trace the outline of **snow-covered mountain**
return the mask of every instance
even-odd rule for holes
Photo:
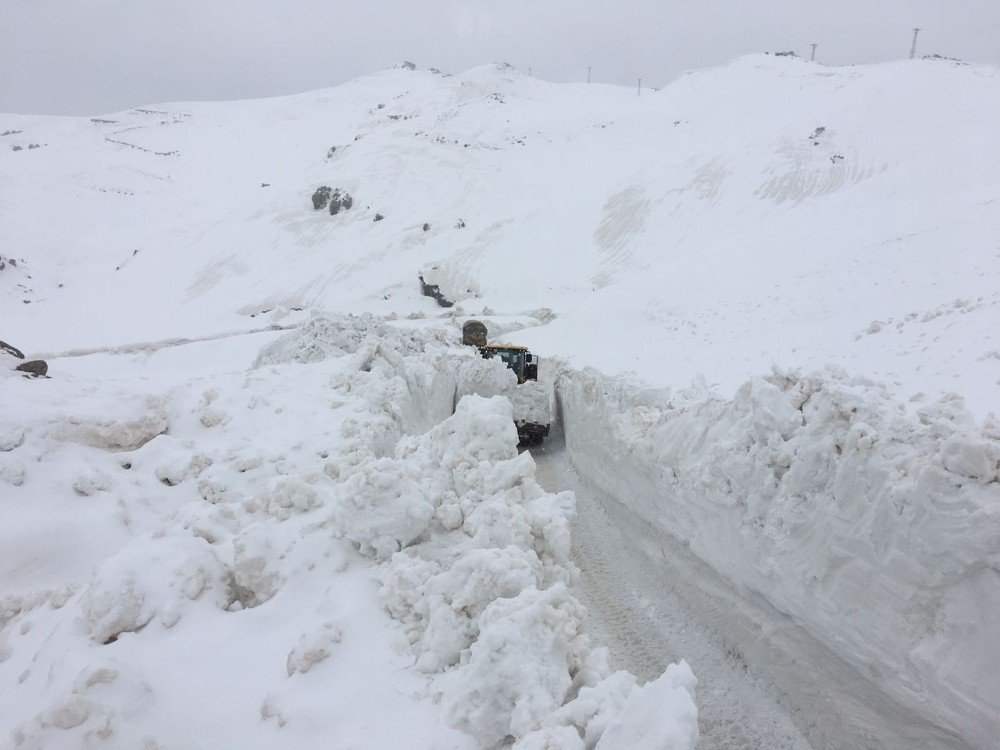
[[[687,75],[660,91],[535,81],[504,65],[453,75],[401,68],[307,95],[231,103],[170,103],[82,119],[0,114],[0,339],[49,361],[51,380],[0,380],[0,550],[0,736],[24,747],[327,746],[333,732],[343,747],[469,747],[519,740],[523,747],[623,748],[692,746],[694,680],[683,663],[641,688],[584,635],[569,537],[572,498],[536,481],[534,464],[515,453],[502,403],[470,399],[451,417],[458,322],[471,315],[541,355],[565,425],[566,452],[585,480],[616,499],[621,538],[660,565],[674,542],[713,578],[693,611],[733,610],[727,625],[707,628],[775,701],[743,734],[754,747],[985,747],[996,730],[998,566],[1000,342],[1000,151],[994,142],[1000,102],[995,69],[934,59],[838,69],[762,54]],[[740,747],[738,731],[702,720],[707,746]],[[313,194],[322,186],[351,195],[352,205],[335,213]],[[446,311],[421,293],[420,275],[454,305]],[[214,722],[199,706],[231,689]],[[803,689],[803,671],[824,683]]]
[[[433,307],[418,299],[417,273],[438,264],[447,291],[469,312],[519,313],[549,307],[557,321],[524,339],[541,350],[613,371],[631,370],[656,383],[686,385],[697,376],[729,393],[746,377],[777,366],[814,368],[830,364],[897,385],[901,396],[957,391],[980,416],[997,402],[998,221],[998,157],[992,125],[1000,111],[994,68],[934,60],[832,69],[790,58],[757,56],[684,77],[660,92],[541,83],[505,67],[481,68],[453,77],[402,68],[308,95],[239,103],[161,105],[94,118],[2,116],[0,157],[4,255],[25,261],[22,271],[0,275],[4,321],[38,352],[121,343],[245,327],[248,314],[279,306],[406,313]],[[355,198],[355,208],[335,217],[311,209],[310,195],[320,184],[345,189]]]

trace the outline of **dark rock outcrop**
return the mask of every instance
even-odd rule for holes
[[[453,306],[453,302],[444,297],[440,290],[439,285],[433,284],[428,284],[424,279],[422,273],[419,277],[421,285],[422,295],[434,298],[441,307],[449,308]]]
[[[32,377],[44,377],[47,375],[48,365],[44,360],[32,360],[17,365],[14,369],[18,371],[23,372]]]
[[[426,232],[430,230],[431,226],[430,224],[425,222],[422,227],[422,231]]]
[[[8,353],[19,359],[25,359],[24,354],[20,350],[5,342],[0,339],[0,350]]]
[[[329,202],[329,213],[334,216],[343,210],[349,210],[353,205],[353,197],[345,191],[338,188],[330,195]]]
[[[312,194],[312,201],[314,210],[320,210],[326,207],[329,203],[332,190],[329,186],[321,186]]]
[[[373,220],[374,222],[378,222],[384,220],[384,216],[380,213],[376,213]]]

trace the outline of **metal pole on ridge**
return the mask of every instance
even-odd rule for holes
[[[815,61],[816,51],[817,47],[817,43],[812,43],[811,45],[812,51],[811,49],[811,54],[810,61],[813,62]]]
[[[641,76],[638,80],[637,89],[637,96],[641,96],[641,83],[642,81]]]
[[[590,84],[591,82],[591,70],[592,70],[591,66],[588,66],[588,70],[587,83]]]
[[[910,59],[914,59],[916,55],[917,45],[917,39],[918,35],[921,30],[920,26],[913,29],[914,33],[910,53]]]

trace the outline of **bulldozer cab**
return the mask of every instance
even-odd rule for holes
[[[497,345],[488,345],[481,348],[484,359],[496,358],[502,360],[509,368],[515,372],[519,384],[523,384],[527,380],[537,380],[537,358],[525,347]]]
[[[477,320],[469,320],[463,325],[462,334],[462,341],[464,345],[483,347],[487,345],[487,328],[483,323]]]

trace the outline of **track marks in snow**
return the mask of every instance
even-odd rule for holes
[[[600,270],[591,280],[599,288],[607,286],[614,282],[622,272],[635,265],[634,252],[630,244],[634,237],[644,228],[650,212],[651,204],[646,197],[644,186],[633,185],[609,197],[603,207],[603,217],[594,234],[595,241],[601,253]]]
[[[614,667],[630,670],[642,680],[653,679],[677,658],[687,659],[699,680],[697,695],[701,736],[699,747],[705,750],[809,750],[813,749],[776,702],[749,672],[738,649],[717,644],[705,623],[728,616],[723,609],[693,617],[674,583],[663,572],[668,553],[649,532],[622,533],[623,524],[629,524],[624,511],[612,500],[585,484],[571,465],[567,453],[558,446],[558,438],[534,452],[539,482],[549,491],[571,489],[577,495],[577,516],[573,524],[573,559],[582,572],[577,591],[588,611],[588,626],[598,640],[609,647]]]

